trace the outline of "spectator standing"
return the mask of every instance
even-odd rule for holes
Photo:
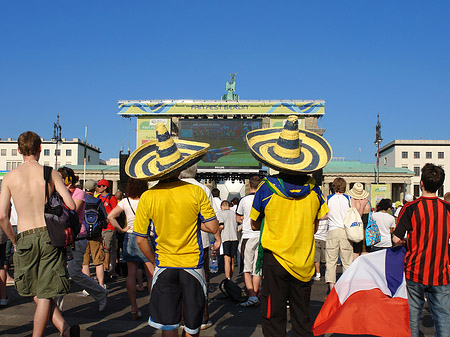
[[[152,277],[154,268],[152,263],[145,257],[138,247],[136,241],[136,237],[133,233],[134,220],[140,197],[148,189],[148,185],[146,181],[129,178],[126,187],[126,198],[121,200],[115,208],[108,214],[108,221],[115,227],[116,231],[124,234],[123,257],[127,263],[128,271],[126,282],[127,291],[131,304],[131,314],[132,320],[137,320],[141,318],[142,314],[137,304],[136,297],[136,283],[138,263],[143,263],[145,272],[147,277],[147,283],[150,294]],[[116,219],[123,211],[125,214],[128,225],[122,229]],[[149,236],[149,240],[153,237]]]
[[[43,167],[38,163],[41,151],[41,138],[34,132],[28,131],[21,134],[18,139],[18,151],[23,157],[23,164],[6,174],[3,179],[0,197],[0,226],[10,239],[16,250],[14,257],[14,276],[16,288],[20,296],[33,297],[36,307],[33,320],[33,337],[39,337],[44,335],[46,325],[50,319],[62,336],[67,337],[80,336],[80,330],[78,324],[70,327],[64,319],[53,298],[67,294],[69,290],[70,285],[66,269],[66,259],[62,248],[56,248],[51,245],[44,216],[44,208],[46,201],[44,173]],[[57,171],[52,169],[48,187],[50,195],[56,190],[61,196],[68,209],[75,210],[75,204]],[[18,216],[17,228],[18,232],[17,239],[9,221],[9,212],[11,196],[13,198]]]
[[[237,230],[237,225],[235,212],[230,209],[230,205],[228,201],[224,200],[221,204],[221,211],[217,214],[217,218],[219,223],[219,227],[221,231],[221,236],[223,249],[224,261],[225,277],[231,280],[234,270],[234,265],[235,259],[237,252],[238,243]]]
[[[328,219],[324,219],[319,221],[318,228],[314,235],[315,245],[315,250],[314,261],[316,274],[314,278],[315,281],[319,281],[321,278],[321,264],[326,264],[326,241],[328,229]]]
[[[348,195],[344,194],[346,190],[346,181],[342,178],[339,177],[333,180],[332,186],[334,194],[327,196],[327,202],[329,210],[328,215],[329,227],[326,244],[326,269],[325,280],[329,285],[329,291],[333,288],[336,281],[336,268],[339,255],[342,262],[343,272],[348,268],[353,260],[353,248],[350,241],[348,239],[344,227],[344,219],[347,211],[350,207],[350,198]]]
[[[179,179],[186,182],[199,186],[205,192],[216,215],[221,210],[216,208],[216,204],[214,201],[212,193],[210,189],[206,186],[195,179],[197,172],[197,163],[193,165],[180,172]],[[201,235],[204,254],[203,255],[203,265],[205,276],[205,280],[207,289],[209,289],[210,282],[209,263],[210,239],[210,234],[202,230],[201,231]],[[209,318],[208,305],[208,291],[207,296],[205,303],[205,308],[203,320],[200,329],[203,330],[208,328],[212,326],[212,323]]]
[[[320,169],[331,160],[331,149],[325,139],[309,131],[298,129],[298,116],[289,116],[283,128],[274,128],[250,131],[247,135],[247,143],[255,158],[266,165],[280,172],[280,174],[263,179],[255,195],[250,216],[253,229],[261,229],[261,245],[264,250],[263,257],[263,281],[261,298],[263,335],[268,336],[286,336],[286,305],[289,300],[293,336],[313,336],[311,329],[312,324],[309,315],[309,309],[312,281],[314,274],[314,234],[321,218],[325,216],[328,210],[325,200],[314,179],[305,173]]]
[[[372,218],[376,223],[380,231],[381,241],[373,246],[371,249],[373,251],[377,251],[388,248],[392,247],[392,235],[391,235],[395,228],[395,218],[387,212],[391,205],[391,199],[381,199],[377,206],[377,212],[373,213]]]
[[[370,205],[368,199],[369,193],[364,190],[363,184],[358,182],[359,183],[355,183],[348,193],[351,198],[351,206],[356,208],[361,217],[363,224],[364,230],[366,229],[368,222],[368,217],[370,209]],[[353,252],[353,260],[360,256],[363,251],[367,251],[367,247],[365,245],[365,241],[364,238],[361,242],[357,243],[352,242]]]
[[[108,277],[116,277],[115,268],[116,263],[117,245],[117,240],[116,233],[115,229],[110,222],[109,222],[106,228],[104,228],[102,232],[103,242],[105,252],[104,267],[105,273],[107,273]],[[96,189],[97,193],[99,193],[97,197],[101,199],[108,214],[117,206],[117,199],[113,196],[109,194],[108,189],[110,185],[106,179],[102,179],[98,181]]]
[[[236,214],[236,220],[238,223],[242,223],[241,256],[243,257],[244,265],[243,271],[244,275],[244,280],[249,296],[248,300],[239,305],[246,307],[259,305],[260,302],[258,298],[261,278],[261,273],[256,271],[256,264],[258,253],[258,248],[260,236],[260,230],[253,230],[251,223],[250,214],[256,191],[261,180],[258,176],[253,176],[249,181],[250,193],[241,199]]]
[[[177,179],[180,171],[198,162],[209,148],[209,144],[172,139],[164,124],[158,123],[156,127],[157,140],[145,144],[132,153],[127,162],[126,169],[127,174],[134,178],[160,181],[142,195],[136,213],[133,231],[137,236],[137,244],[148,260],[156,263],[151,293],[149,325],[162,330],[162,336],[178,336],[177,330],[180,324],[182,310],[184,321],[184,336],[198,336],[205,308],[206,288],[203,266],[203,250],[200,229],[214,234],[215,238],[214,250],[218,250],[221,243],[216,216],[207,196],[200,187]],[[148,239],[151,220],[154,225],[156,250],[154,254]],[[143,155],[151,159],[144,161],[140,160]]]
[[[436,196],[436,192],[443,184],[445,177],[445,173],[442,167],[428,163],[423,166],[421,172],[420,188],[422,192],[422,196],[415,200],[404,205],[400,213],[398,223],[394,232],[393,241],[396,245],[405,244],[406,249],[405,262],[405,274],[408,297],[410,328],[412,337],[419,337],[419,326],[426,294],[435,328],[435,336],[450,336],[450,276],[449,255],[450,217],[450,205]],[[403,240],[405,233],[407,233],[407,239]]]
[[[90,276],[90,272],[89,267],[91,255],[92,255],[92,261],[95,267],[96,277],[98,282],[101,287],[106,288],[104,281],[104,265],[105,253],[103,247],[102,231],[100,229],[100,233],[96,236],[90,237],[87,242],[87,247],[83,259],[83,263],[82,270],[85,275]],[[107,213],[102,201],[94,196],[95,191],[97,184],[94,180],[87,180],[85,184],[86,204],[97,205],[98,219],[97,219],[102,229],[106,227],[107,221],[106,223]]]
[[[394,232],[393,241],[396,246],[402,244],[406,245],[405,266],[406,287],[408,292],[409,320],[412,337],[419,336],[419,326],[426,294],[434,324],[436,336],[450,336],[450,274],[448,245],[450,229],[450,205],[436,196],[436,191],[444,184],[445,173],[442,167],[431,164],[424,164],[420,180],[421,197],[404,205],[400,213],[397,226]],[[402,239],[407,232],[406,240]]]
[[[76,238],[72,248],[73,258],[68,261],[68,271],[70,276],[73,281],[83,287],[98,303],[99,312],[102,312],[106,308],[108,291],[88,275],[87,275],[82,272],[83,260],[86,250],[88,242],[86,238],[87,231],[85,225],[85,204],[86,196],[85,192],[75,186],[77,185],[79,179],[71,168],[63,167],[58,169],[59,172],[76,205],[75,211],[76,210],[81,226],[80,232]],[[62,299],[59,305],[61,312],[63,304]]]
[[[220,197],[220,190],[217,188],[213,188],[211,192],[212,192],[213,198],[215,205],[215,209],[220,210],[221,208],[221,203],[222,201]]]

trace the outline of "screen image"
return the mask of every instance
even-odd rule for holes
[[[234,168],[260,168],[259,162],[253,158],[247,147],[246,140],[246,133],[252,130],[261,128],[262,123],[262,119],[179,119],[179,139],[210,143],[210,148],[208,152],[198,164],[198,168],[215,168],[219,169]]]

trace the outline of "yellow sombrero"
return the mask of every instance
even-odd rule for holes
[[[332,150],[328,142],[321,136],[313,132],[298,129],[298,117],[293,115],[289,116],[283,128],[271,128],[254,130],[247,133],[247,144],[253,156],[264,165],[279,171],[286,171],[290,173],[309,173],[321,169],[329,163],[332,157]]]
[[[210,145],[206,143],[202,143],[198,142],[181,140],[173,140],[163,123],[156,124],[156,132],[157,140],[143,144],[131,154],[126,163],[125,172],[131,177],[136,179],[151,180],[161,180],[169,177],[189,167],[199,161],[208,150]]]

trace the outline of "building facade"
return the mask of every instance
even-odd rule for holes
[[[442,198],[445,193],[450,191],[450,140],[395,140],[380,148],[380,167],[385,168],[389,167],[406,168],[414,172],[409,188],[410,192],[416,197],[421,196],[420,187],[420,182],[421,168],[427,163],[432,163],[441,166],[447,173],[447,177],[442,188],[438,192],[438,196]]]
[[[347,193],[352,188],[354,184],[358,182],[363,184],[365,190],[371,194],[371,186],[376,184],[377,171],[376,170],[376,164],[372,163],[362,163],[358,161],[337,161],[333,160],[323,169],[322,190],[325,196],[333,193],[331,185],[335,178],[340,177],[345,179],[347,184],[346,189]],[[414,173],[410,170],[406,168],[386,167],[381,167],[379,175],[379,184],[388,185],[391,191],[390,198],[394,201],[402,201],[405,193],[410,193],[409,188]]]
[[[56,143],[50,140],[41,139],[42,143],[42,149],[39,163],[43,165],[54,167],[58,167],[66,165],[83,165],[84,161],[84,142],[77,138],[69,139],[63,138],[61,143],[56,144]],[[8,138],[8,139],[0,139],[0,171],[10,171],[21,164],[23,161],[22,157],[18,151],[17,139]],[[87,165],[96,165],[100,164],[100,149],[90,144],[87,144],[86,149],[87,150],[86,157]]]

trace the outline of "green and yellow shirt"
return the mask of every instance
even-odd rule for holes
[[[315,180],[308,176],[278,176],[266,177],[259,186],[254,199],[250,217],[253,221],[265,221],[261,235],[261,244],[263,248],[271,251],[278,262],[294,277],[304,282],[310,281],[314,274],[314,257],[315,249],[314,242],[315,220],[319,219],[328,212],[328,208],[320,188],[315,184]]]

